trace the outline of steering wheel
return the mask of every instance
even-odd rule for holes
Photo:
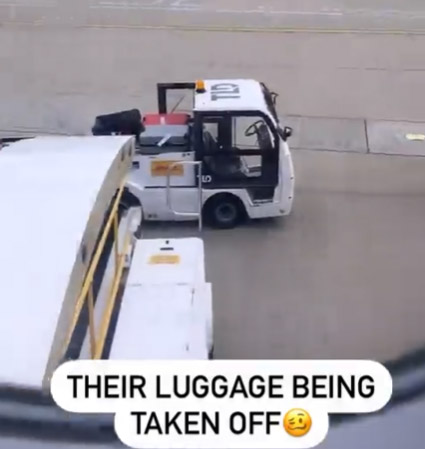
[[[260,124],[264,124],[264,120],[260,119],[250,125],[245,131],[245,136],[248,137],[255,135],[258,135],[259,131],[258,128]]]

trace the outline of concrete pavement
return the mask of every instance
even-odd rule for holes
[[[5,26],[0,28],[0,66],[8,69],[0,71],[0,130],[22,129],[79,132],[89,129],[95,115],[106,111],[139,106],[144,112],[155,107],[155,85],[157,81],[189,80],[205,77],[252,77],[262,80],[279,93],[279,108],[282,114],[312,117],[326,117],[405,121],[423,121],[425,98],[425,61],[422,55],[425,47],[425,36],[312,35],[237,33],[218,33],[123,29],[82,29],[76,28]]]
[[[291,143],[291,148],[296,149],[349,152],[409,156],[425,156],[425,122],[408,122],[386,121],[320,117],[294,117],[290,116],[281,119],[293,128],[294,134]]]
[[[208,275],[214,290],[216,354],[225,358],[295,358],[362,357],[383,360],[395,358],[425,343],[424,263],[425,257],[425,161],[423,140],[409,141],[407,134],[424,134],[425,73],[425,13],[423,0],[202,0],[0,0],[0,134],[44,132],[85,133],[98,113],[134,107],[147,111],[155,107],[155,82],[206,77],[253,77],[263,80],[280,93],[279,110],[296,130],[292,140],[297,180],[294,214],[286,219],[252,223],[233,231],[204,230]],[[163,225],[145,226],[146,237],[196,235],[196,227]],[[9,439],[1,439],[0,446],[19,448],[57,447],[59,443]],[[355,443],[355,437],[335,430],[324,447]],[[391,441],[411,447],[412,436],[399,441],[395,432]],[[416,409],[409,415],[398,414],[395,421],[415,419]],[[366,437],[362,447],[373,447],[373,437]],[[362,428],[360,433],[369,435],[371,429]],[[60,447],[78,448],[82,445],[72,444]]]
[[[217,357],[232,358],[328,358],[364,357],[385,360],[395,358],[425,342],[423,291],[425,287],[422,264],[425,252],[423,234],[425,227],[425,159],[381,156],[350,153],[295,151],[294,156],[297,178],[297,190],[293,215],[283,220],[256,222],[232,231],[205,230],[203,234],[206,244],[207,266],[214,289],[216,323],[215,332]],[[158,237],[196,234],[196,226],[170,226],[165,224],[146,226],[146,237]]]
[[[0,132],[88,132],[96,114],[133,107],[148,111],[155,108],[155,83],[159,81],[181,81],[207,77],[252,77],[262,80],[279,93],[279,110],[297,130],[293,140],[297,179],[294,215],[283,221],[257,223],[229,232],[205,231],[210,277],[215,291],[217,355],[221,357],[364,357],[382,359],[393,358],[425,342],[423,290],[423,276],[425,213],[425,158],[421,158],[424,142],[407,141],[406,134],[421,134],[425,100],[425,35],[400,35],[391,31],[384,35],[305,33],[303,21],[313,20],[316,27],[324,26],[344,9],[344,30],[352,26],[347,17],[363,16],[362,23],[369,28],[377,21],[388,28],[411,30],[423,25],[417,23],[422,16],[420,2],[357,2],[353,12],[352,2],[318,1],[282,2],[236,1],[174,2],[120,2],[123,8],[107,8],[105,2],[42,0],[1,1],[0,9],[0,115]],[[299,33],[245,33],[143,29],[143,24],[166,25],[192,24],[195,16],[206,24],[248,26],[251,19],[263,27],[295,19]],[[170,228],[161,225],[148,230],[148,235],[193,234],[193,227]],[[232,7],[240,12],[222,12]],[[375,155],[388,152],[394,156]],[[396,154],[410,154],[409,159]]]
[[[10,22],[35,22],[68,24],[90,26],[96,25],[121,26],[194,26],[251,28],[304,29],[335,30],[371,30],[425,32],[425,9],[422,2],[411,0],[407,2],[393,0],[384,2],[377,0],[370,2],[363,0],[353,2],[348,0],[260,0],[164,0],[75,0],[66,3],[62,0],[0,0],[0,20]]]

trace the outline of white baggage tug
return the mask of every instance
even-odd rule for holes
[[[143,206],[144,219],[154,221],[192,220],[204,218],[211,225],[221,228],[231,228],[247,217],[253,219],[290,215],[294,194],[294,170],[290,151],[287,142],[292,133],[291,127],[282,127],[275,107],[277,94],[270,91],[263,83],[249,79],[207,80],[192,83],[176,83],[158,84],[158,113],[142,115],[137,109],[113,114],[98,116],[92,131],[95,135],[134,133],[137,138],[136,151],[124,198],[131,205],[139,203]],[[193,107],[191,113],[178,113],[168,110],[167,93],[171,90],[189,90],[193,92]]]
[[[52,373],[63,361],[75,359],[206,359],[213,354],[211,285],[205,281],[203,241],[197,238],[161,240],[136,240],[134,232],[141,221],[141,209],[121,207],[125,181],[134,156],[134,136],[82,137],[40,137],[22,140],[3,146],[0,150],[0,201],[4,213],[0,222],[0,326],[2,337],[0,341],[0,439],[4,429],[14,429],[25,437],[25,430],[62,432],[99,432],[104,426],[111,431],[111,417],[85,416],[66,413],[52,404],[49,392]]]

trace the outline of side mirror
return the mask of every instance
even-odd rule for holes
[[[283,137],[285,141],[290,137],[291,137],[293,133],[293,129],[290,127],[285,127],[283,131]]]

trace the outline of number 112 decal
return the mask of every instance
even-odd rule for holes
[[[240,90],[238,84],[228,83],[221,83],[217,84],[211,86],[211,101],[215,101],[223,99],[240,99]]]

